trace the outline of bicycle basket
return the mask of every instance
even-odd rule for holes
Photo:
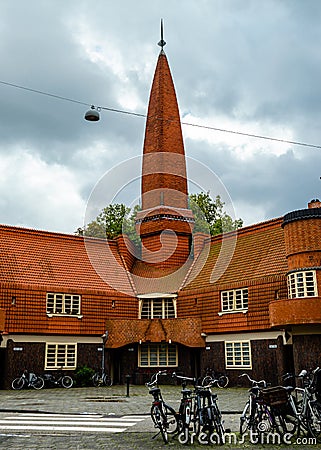
[[[283,405],[287,403],[288,399],[288,394],[286,389],[282,386],[276,386],[274,387],[266,388],[261,390],[262,398],[263,400],[266,405],[275,407]]]

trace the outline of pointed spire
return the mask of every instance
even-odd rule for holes
[[[156,67],[150,93],[146,124],[143,155],[141,194],[142,200],[141,205],[143,209],[136,214],[136,229],[142,240],[142,260],[156,265],[163,268],[176,268],[184,264],[189,258],[191,247],[191,240],[194,223],[193,213],[188,207],[188,192],[185,153],[178,105],[174,85],[166,55],[163,48],[166,43],[163,38],[163,23],[161,20],[161,39],[159,44],[161,48]]]
[[[187,208],[187,183],[185,154],[179,112],[175,89],[166,55],[162,50],[159,55],[151,90],[146,125],[143,155],[142,192],[142,205],[143,209],[162,205],[181,208]],[[164,192],[160,197],[160,191]]]
[[[158,44],[161,48],[161,51],[163,51],[163,47],[166,45],[166,41],[163,38],[163,19],[161,19],[161,39],[158,43]]]

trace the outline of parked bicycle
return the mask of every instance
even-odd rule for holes
[[[214,386],[219,386],[219,380],[211,378],[211,379],[208,385],[195,385],[195,396],[193,412],[194,431],[198,437],[199,441],[203,443],[214,444],[224,444],[224,436],[225,432],[230,432],[230,430],[226,430],[225,431],[221,413],[217,401],[218,395],[210,390]]]
[[[182,388],[181,392],[182,396],[177,417],[178,427],[178,439],[181,444],[187,444],[189,441],[190,431],[194,430],[193,423],[193,402],[192,395],[193,391],[187,388],[188,381],[194,385],[195,385],[196,379],[177,375],[174,371],[172,377],[181,381]]]
[[[71,388],[73,385],[73,379],[68,375],[66,375],[61,371],[54,375],[51,373],[44,373],[43,376],[44,381],[46,387],[56,387]]]
[[[113,382],[113,381],[109,374],[101,371],[103,370],[97,370],[92,377],[92,382],[95,387],[105,386],[110,387],[112,386]]]
[[[246,377],[251,384],[251,388],[249,390],[249,396],[242,413],[240,419],[240,434],[242,435],[248,430],[253,433],[268,431],[273,428],[274,423],[272,418],[268,407],[263,402],[261,393],[263,388],[267,388],[267,382],[263,380],[258,381],[250,378],[250,376],[246,373],[242,373],[244,374],[239,375],[239,378]]]
[[[164,443],[168,444],[168,435],[177,433],[178,428],[177,415],[174,409],[170,405],[166,404],[162,396],[160,388],[158,386],[158,380],[159,376],[163,375],[167,375],[167,370],[163,371],[159,371],[152,376],[150,381],[146,385],[149,390],[149,394],[153,395],[153,399],[150,414],[155,428],[158,428],[159,430],[153,437],[154,440],[161,433]]]
[[[203,379],[202,384],[205,386],[210,384],[212,380],[216,380],[216,383],[217,387],[221,388],[225,388],[227,387],[229,383],[229,379],[227,375],[222,373],[218,372],[211,368],[207,368],[205,372],[206,373]]]
[[[35,373],[29,372],[26,370],[24,370],[21,376],[17,378],[15,378],[12,382],[12,389],[16,390],[20,390],[20,389],[32,387],[35,389],[42,389],[44,385],[44,379],[40,376],[36,375]]]
[[[283,415],[286,427],[289,423],[295,423],[296,427],[296,432],[298,436],[302,433],[307,433],[306,432],[317,440],[317,442],[321,442],[321,369],[318,367],[310,373],[305,370],[301,371],[297,378],[302,380],[303,387],[292,387],[292,395],[289,395],[286,412]]]

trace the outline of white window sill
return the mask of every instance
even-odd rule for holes
[[[47,317],[51,318],[52,317],[58,317],[71,318],[75,318],[82,319],[83,317],[83,315],[77,315],[65,314],[51,313],[47,313]]]
[[[251,370],[252,368],[252,366],[248,366],[242,365],[244,366],[226,366],[226,370],[229,369],[233,369],[233,370],[237,369],[244,370]]]
[[[226,314],[230,314],[241,313],[246,314],[248,311],[248,309],[240,309],[238,310],[221,311],[217,313],[219,314],[217,315],[221,316]]]

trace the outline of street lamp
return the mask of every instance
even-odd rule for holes
[[[106,330],[104,334],[100,337],[102,337],[103,344],[102,355],[102,377],[105,372],[105,345],[108,339],[108,330]]]
[[[92,105],[90,110],[87,111],[84,116],[85,120],[90,121],[98,121],[100,120],[100,116],[99,112],[100,108],[96,108],[94,107],[96,106]]]

